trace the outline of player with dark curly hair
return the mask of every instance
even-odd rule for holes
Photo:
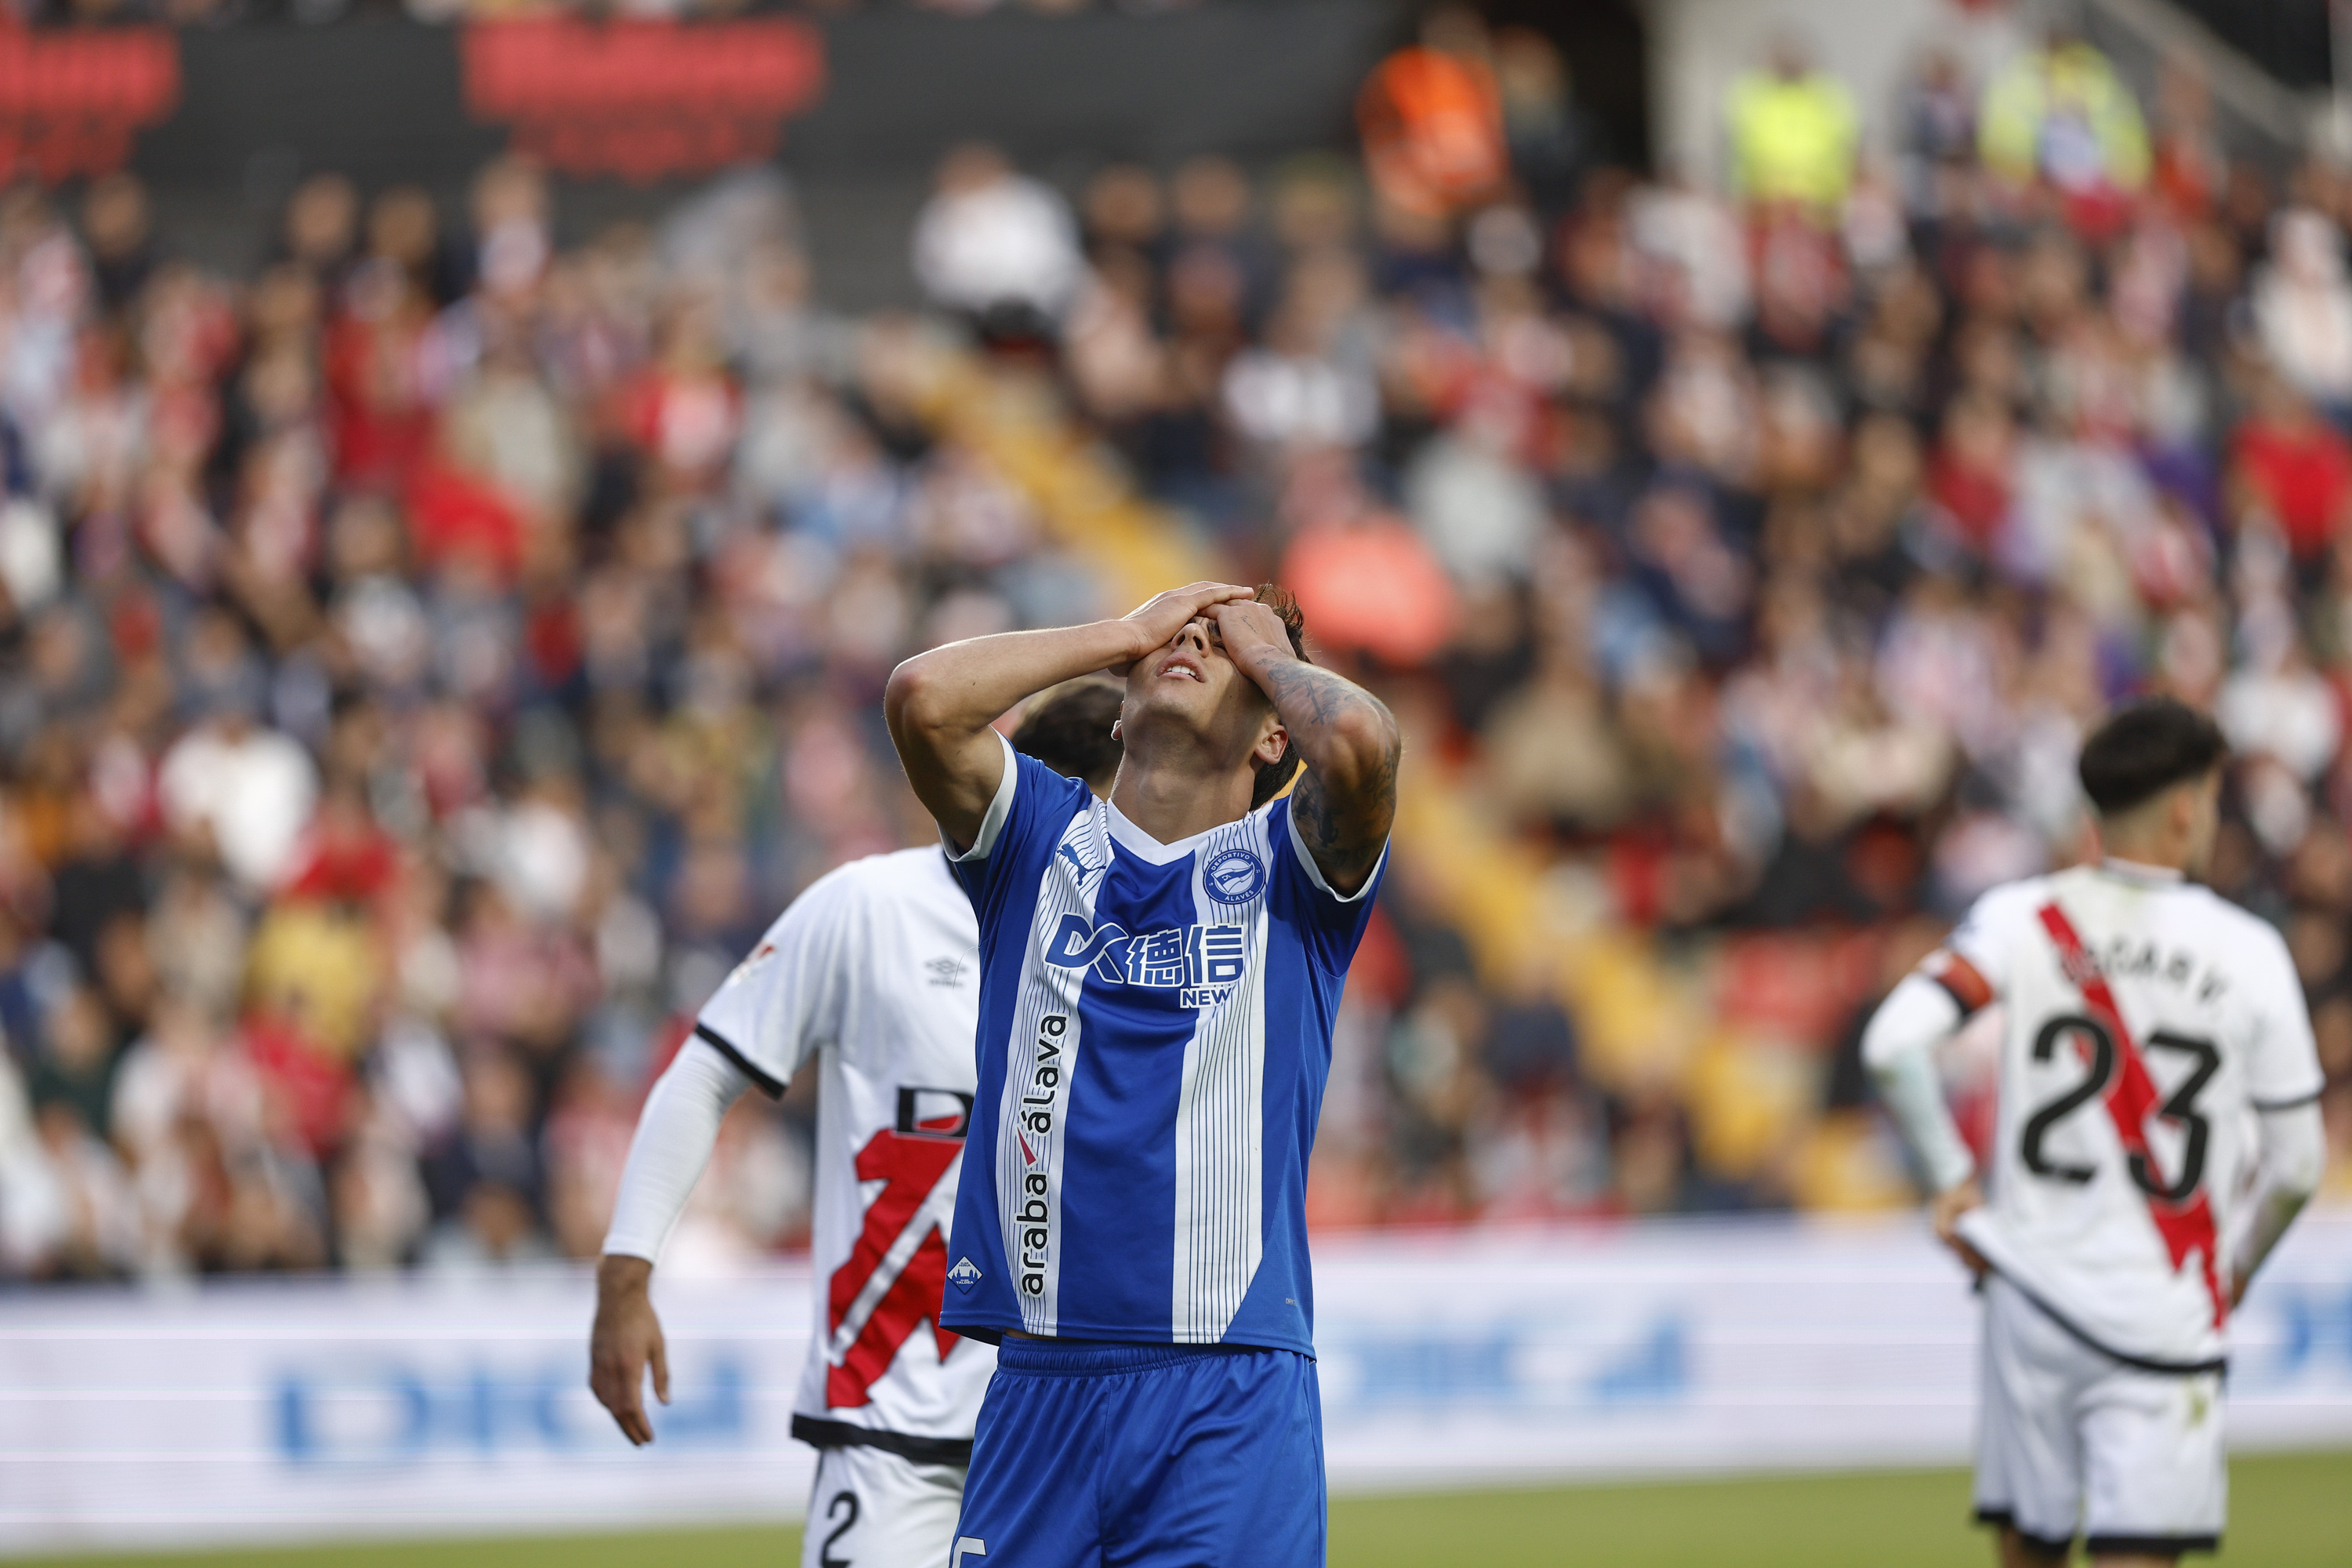
[[[1323,1562],[1324,1487],[1305,1221],[1305,1179],[1340,992],[1385,860],[1400,748],[1396,724],[1376,698],[1307,659],[1302,616],[1281,589],[1204,583],[1160,595],[1124,619],[968,640],[911,658],[892,675],[885,710],[910,781],[937,820],[980,918],[979,1085],[949,1248],[945,1326],[1000,1342],[950,1563],[1243,1563],[1302,1568]],[[1107,668],[1124,680],[1116,729],[1125,750],[1108,801],[1013,752],[991,725],[1030,693]]]

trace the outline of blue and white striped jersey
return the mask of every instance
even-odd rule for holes
[[[1351,899],[1333,893],[1292,826],[1286,799],[1175,845],[1160,844],[1085,788],[1006,747],[1005,776],[972,847],[955,867],[978,911],[982,963],[977,1089],[951,1235],[943,1325],[992,1342],[1006,1329],[1068,1338],[1166,1343],[1242,1343],[1312,1352],[1312,1298],[1305,1223],[1306,1173],[1330,1061],[1330,1036],[1348,966],[1363,931],[1386,857]]]

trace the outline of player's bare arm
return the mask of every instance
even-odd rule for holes
[[[1024,699],[1066,680],[1108,668],[1117,675],[1172,639],[1197,616],[1219,604],[1250,595],[1251,588],[1204,582],[1160,594],[1125,617],[1068,627],[1003,634],[947,645],[907,660],[893,671],[884,697],[885,717],[914,791],[953,842],[968,847],[976,837],[1003,777],[1003,752],[991,728],[998,718]]]
[[[663,1404],[670,1403],[665,1338],[647,1290],[654,1264],[645,1258],[609,1253],[601,1259],[597,1274],[597,1304],[591,1337],[591,1389],[633,1445],[643,1446],[655,1440],[642,1394],[649,1365],[655,1395]]]
[[[1349,679],[1296,657],[1279,614],[1261,602],[1233,600],[1217,604],[1212,611],[1225,653],[1269,698],[1307,771],[1294,792],[1292,811],[1302,837],[1327,880],[1341,895],[1352,894],[1370,873],[1390,834],[1394,816],[1401,742],[1395,721],[1383,703]]]

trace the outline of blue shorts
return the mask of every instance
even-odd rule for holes
[[[1294,1352],[1255,1348],[1031,1341],[1006,1336],[980,1414],[951,1564],[963,1568],[1320,1568],[1326,1560],[1326,1498],[1318,1386],[1313,1358]]]

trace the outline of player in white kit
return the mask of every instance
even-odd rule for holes
[[[1998,1529],[2006,1568],[2055,1568],[2079,1531],[2100,1568],[2163,1563],[2219,1545],[2227,1501],[2221,1400],[2228,1318],[2251,1277],[2318,1184],[2325,1150],[2317,1100],[2323,1084],[2298,975],[2274,929],[2186,879],[2203,865],[2216,830],[2223,739],[2210,720],[2171,699],[2147,699],[2117,710],[2084,743],[2079,774],[2098,817],[2103,861],[1992,889],[1944,944],[1887,998],[1865,1032],[1864,1054],[1933,1188],[1937,1232],[1986,1283],[1977,1513]],[[1999,1112],[1986,1188],[1945,1106],[1932,1051],[1979,1007],[2000,1007]]]
[[[667,1402],[666,1348],[647,1291],[654,1263],[712,1151],[721,1119],[747,1087],[775,1097],[814,1057],[820,1073],[812,1257],[817,1274],[814,1341],[795,1402],[793,1434],[821,1450],[802,1557],[805,1568],[937,1568],[952,1542],[979,1405],[996,1358],[992,1348],[939,1328],[950,1225],[975,1080],[978,930],[971,903],[936,846],[871,857],[829,872],[793,902],[698,1014],[694,1032],[650,1093],[632,1145],[598,1275],[598,1309],[591,1343],[591,1388],[635,1444],[653,1440],[641,1390],[649,1369],[656,1395]],[[1078,682],[1034,702],[1013,743],[1049,766],[1107,791],[1118,766],[1118,688]]]

